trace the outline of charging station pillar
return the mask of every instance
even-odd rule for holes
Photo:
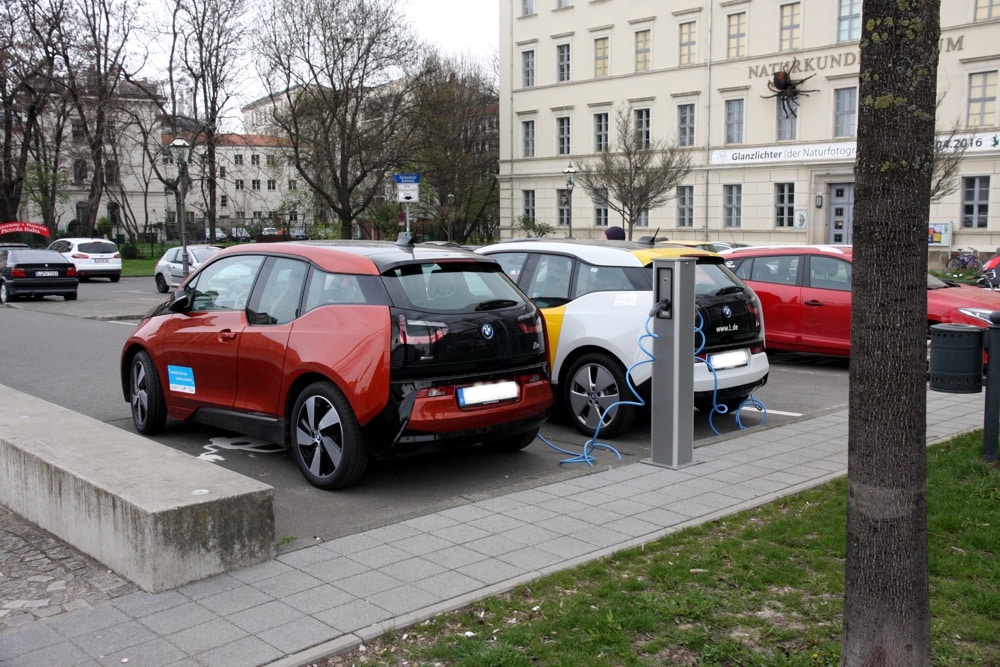
[[[693,464],[693,376],[695,341],[694,324],[695,302],[695,272],[696,260],[692,258],[656,258],[653,267],[654,333],[651,408],[651,458],[645,462],[666,467],[679,468]]]

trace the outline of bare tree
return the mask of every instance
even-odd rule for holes
[[[409,148],[411,92],[420,75],[406,72],[406,68],[420,61],[418,45],[394,0],[277,0],[259,42],[263,75],[273,107],[272,119],[280,134],[289,140],[297,170],[316,196],[318,209],[331,211],[340,218],[342,238],[351,238],[355,219],[384,194],[384,181],[404,162]]]
[[[848,496],[842,665],[931,665],[927,535],[926,460],[926,283],[927,261],[926,232],[934,167],[935,102],[940,28],[940,0],[906,3],[889,0],[864,0],[862,13],[865,18],[860,44],[860,91],[854,239],[854,259],[850,381]]]
[[[19,0],[3,0],[0,8],[0,114],[3,135],[0,157],[0,222],[13,221],[17,219],[33,149],[45,131],[40,123],[50,98],[54,76],[58,66],[52,46],[56,44],[60,25],[65,18],[64,6],[57,0],[48,4],[23,2]]]
[[[58,57],[66,78],[58,79],[64,86],[64,92],[74,110],[72,133],[86,149],[90,165],[88,191],[82,218],[78,220],[81,234],[92,234],[95,228],[99,204],[105,192],[109,174],[113,182],[117,180],[117,166],[109,157],[107,147],[118,142],[119,86],[125,77],[125,56],[137,7],[128,0],[75,0],[73,19],[60,24],[56,40],[59,48]]]
[[[608,208],[619,214],[626,229],[628,239],[632,239],[633,227],[643,213],[664,204],[675,195],[676,189],[690,171],[690,153],[663,139],[653,140],[636,131],[631,110],[624,105],[616,110],[616,131],[614,148],[601,153],[594,160],[581,162],[578,166],[577,182],[594,201],[606,201]]]
[[[483,222],[498,217],[499,206],[498,167],[498,98],[492,74],[473,61],[452,60],[435,55],[428,60],[425,76],[413,91],[415,104],[412,123],[414,127],[413,169],[421,174],[422,182],[428,186],[430,202],[422,202],[424,211],[437,222],[442,237],[464,244],[471,239],[482,242],[490,239]]]

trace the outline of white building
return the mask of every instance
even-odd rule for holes
[[[502,236],[517,235],[514,222],[525,213],[563,230],[570,214],[563,198],[568,164],[590,159],[615,136],[615,110],[625,105],[640,130],[690,148],[693,169],[670,203],[649,212],[635,236],[659,230],[659,237],[769,243],[851,243],[862,0],[673,0],[501,0],[501,122],[500,167]],[[1000,219],[995,206],[1000,158],[1000,123],[996,101],[1000,50],[1000,0],[955,0],[942,3],[937,127],[942,140],[957,126],[955,141],[966,145],[957,191],[932,205],[929,227],[943,233],[932,241],[941,248],[973,247],[990,254],[1000,245]],[[570,199],[574,237],[598,237],[604,225],[622,224],[578,188]],[[795,81],[806,78],[795,117],[785,113],[766,85],[784,67]]]

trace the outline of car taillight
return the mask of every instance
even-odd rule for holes
[[[66,272],[67,277],[76,277],[77,273],[75,265],[71,266],[67,269],[67,274]]]
[[[415,346],[428,346],[441,340],[449,332],[446,323],[421,320],[409,320],[403,315],[399,315],[397,319],[401,344]]]
[[[78,253],[74,253],[70,256],[74,259],[88,259],[89,255],[82,253],[76,252]]]
[[[545,343],[546,339],[544,325],[544,321],[540,313],[536,312],[537,313],[525,315],[519,318],[517,325],[519,329],[522,333],[530,335],[534,334],[538,343],[540,353],[545,353],[546,347]]]
[[[13,268],[11,271],[11,278],[25,278],[26,274],[23,268]]]
[[[117,253],[114,253],[113,258],[118,259],[122,256],[121,255],[119,252],[115,252]]]

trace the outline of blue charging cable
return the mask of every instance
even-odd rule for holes
[[[632,381],[632,370],[642,365],[655,362],[655,355],[643,345],[646,340],[660,337],[649,329],[661,304],[655,304],[644,325],[644,332],[637,341],[639,349],[645,354],[645,358],[633,364],[626,373],[626,383],[635,398],[634,402],[623,400],[612,403],[602,412],[593,437],[586,441],[581,452],[577,453],[559,447],[540,434],[538,438],[551,448],[571,457],[560,461],[560,463],[586,463],[592,467],[595,461],[592,452],[598,449],[609,451],[621,459],[621,454],[612,446],[598,441],[600,431],[608,414],[618,406],[626,405],[645,407],[646,404]],[[713,408],[709,415],[709,424],[715,434],[720,435],[714,424],[714,414],[727,414],[728,406],[717,403],[718,379],[717,372],[707,358],[703,359],[697,356],[704,347],[706,341],[703,329],[703,318],[700,311],[696,310],[696,318],[695,335],[701,339],[695,353],[694,362],[704,363],[713,375],[714,384],[712,396]],[[744,406],[751,406],[764,413],[762,424],[766,423],[767,415],[765,405],[751,394],[737,408],[735,414],[737,424],[741,430],[745,429],[740,416],[740,412]]]

